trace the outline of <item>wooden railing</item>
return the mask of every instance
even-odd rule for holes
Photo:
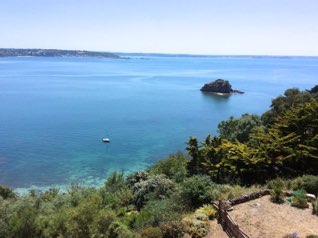
[[[242,231],[239,227],[234,221],[227,211],[224,205],[224,201],[219,201],[217,205],[217,203],[213,203],[214,207],[218,210],[218,222],[222,227],[225,232],[230,236],[228,237],[243,238],[250,238],[246,233]]]

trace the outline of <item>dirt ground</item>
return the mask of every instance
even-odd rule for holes
[[[235,206],[233,211],[229,212],[234,221],[238,224],[240,228],[252,238],[263,238],[267,237],[276,238],[281,238],[286,235],[294,232],[298,233],[300,238],[304,238],[309,235],[318,235],[318,216],[312,214],[312,209],[311,204],[308,209],[301,209],[293,207],[287,204],[275,204],[270,201],[270,196],[264,196],[264,197],[241,204]]]
[[[211,221],[209,221],[210,226],[208,235],[204,238],[228,238],[228,236],[223,230],[220,224],[218,224],[216,219],[215,219]]]

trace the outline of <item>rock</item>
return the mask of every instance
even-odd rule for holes
[[[244,92],[242,92],[238,90],[233,90],[231,85],[229,82],[229,81],[221,79],[220,79],[215,80],[215,81],[204,85],[201,89],[202,92],[207,92],[223,94],[238,93],[242,94]]]
[[[316,196],[313,194],[306,194],[306,197],[308,201],[312,202],[312,201],[316,200]]]

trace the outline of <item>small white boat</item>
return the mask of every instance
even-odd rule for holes
[[[101,140],[105,143],[110,143],[110,139],[108,138],[104,138]]]

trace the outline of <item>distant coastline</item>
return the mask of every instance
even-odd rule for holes
[[[5,48],[0,48],[0,57],[22,57],[20,56],[29,57],[91,57],[106,58],[110,58],[117,59],[122,58],[118,55],[113,53],[106,52],[102,52],[75,50],[70,50],[48,49],[25,49]]]
[[[180,57],[203,58],[256,58],[283,58],[281,59],[290,58],[317,58],[318,56],[312,56],[274,55],[220,55],[218,54],[212,55],[177,53],[159,53],[123,52],[108,52],[98,51],[76,50],[70,50],[50,49],[28,48],[0,48],[0,57],[76,57],[81,58],[87,57],[106,58],[123,59],[127,59],[132,56],[143,57]]]

